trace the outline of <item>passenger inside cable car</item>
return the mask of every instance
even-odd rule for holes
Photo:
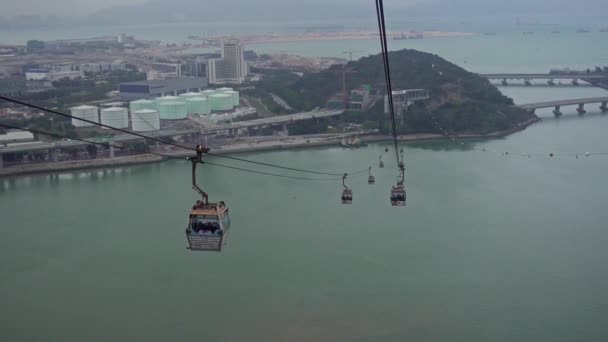
[[[392,206],[405,206],[406,202],[406,194],[405,189],[401,186],[394,186],[391,191],[390,201]]]
[[[188,241],[190,250],[209,251],[220,251],[226,243],[230,225],[230,221],[228,213],[228,209],[223,202],[206,204],[202,201],[197,201],[190,212],[188,226],[186,229],[186,234]]]
[[[341,196],[342,204],[352,204],[353,196],[352,190],[350,189],[344,189]]]

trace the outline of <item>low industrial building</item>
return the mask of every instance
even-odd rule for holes
[[[183,93],[192,92],[198,92],[208,86],[207,79],[202,77],[183,77],[181,78],[172,78],[161,80],[153,80],[130,82],[120,84],[119,89],[121,99],[127,101],[142,99],[152,99],[157,97],[170,95],[172,96],[176,96]]]
[[[31,142],[35,140],[33,133],[25,131],[8,131],[4,134],[0,134],[0,145],[4,145],[14,143],[18,143]]]
[[[83,76],[80,71],[64,70],[66,71],[58,71],[46,69],[31,69],[25,72],[25,77],[27,81],[56,81],[64,79],[75,79]]]

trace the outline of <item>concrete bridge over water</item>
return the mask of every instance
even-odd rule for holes
[[[608,112],[608,95],[603,97],[580,98],[560,100],[548,101],[532,103],[517,105],[519,107],[533,112],[537,109],[546,108],[554,108],[553,112],[555,116],[561,116],[562,114],[560,110],[561,106],[577,105],[577,111],[579,114],[583,114],[587,111],[583,108],[585,104],[599,103],[601,107],[599,107],[602,112]]]
[[[523,80],[525,86],[531,86],[533,80],[546,80],[548,86],[556,86],[555,80],[570,80],[572,86],[580,86],[579,80],[601,88],[608,89],[608,74],[604,73],[594,73],[576,72],[574,73],[507,73],[479,74],[479,76],[492,80],[500,80],[502,85],[507,86],[509,80]]]

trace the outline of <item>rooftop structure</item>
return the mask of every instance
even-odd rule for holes
[[[153,80],[122,83],[119,88],[121,99],[126,100],[149,99],[157,97],[169,95],[176,96],[183,93],[199,91],[207,86],[207,78],[183,77],[185,78],[171,78],[163,80]]]
[[[34,137],[33,133],[25,131],[9,131],[4,134],[0,134],[0,144],[2,144],[28,142],[34,141]]]

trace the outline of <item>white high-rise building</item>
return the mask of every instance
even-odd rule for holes
[[[244,57],[244,48],[242,43],[239,39],[233,38],[227,38],[221,40],[221,59],[209,59],[208,68],[209,70],[208,75],[209,83],[216,84],[238,84],[243,83],[247,74],[247,66]]]

